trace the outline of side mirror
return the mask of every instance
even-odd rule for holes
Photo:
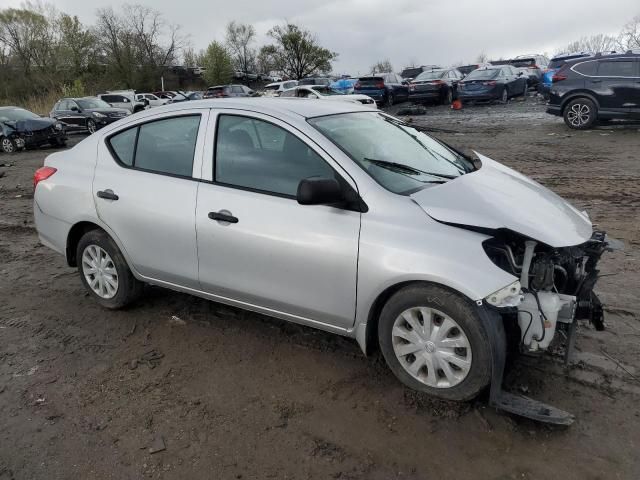
[[[313,177],[302,180],[299,184],[297,191],[297,200],[300,205],[322,205],[343,203],[345,199],[341,186],[335,178],[326,178]]]
[[[70,110],[72,111],[79,112],[79,108],[76,106],[71,106]]]
[[[148,99],[147,98],[143,98],[143,103],[145,106],[149,106],[149,102],[150,103]]]

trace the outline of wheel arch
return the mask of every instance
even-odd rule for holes
[[[89,221],[80,221],[72,226],[67,236],[65,252],[67,263],[70,267],[77,267],[77,259],[76,252],[78,244],[83,235],[92,230],[101,230],[108,234],[100,225]]]
[[[473,302],[473,300],[461,292],[447,285],[429,280],[416,279],[402,281],[389,286],[382,291],[378,295],[372,303],[366,318],[366,324],[358,325],[356,332],[356,339],[364,353],[367,356],[379,349],[378,340],[378,324],[381,311],[388,300],[397,292],[409,286],[435,286],[455,293]]]
[[[594,95],[593,95],[587,91],[576,91],[569,94],[563,98],[560,108],[561,115],[564,115],[565,109],[569,102],[576,99],[581,98],[585,98],[591,101],[596,105],[596,109],[599,110],[600,108],[599,102],[597,100]]]

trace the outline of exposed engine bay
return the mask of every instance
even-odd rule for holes
[[[500,299],[517,318],[520,340],[519,348],[522,352],[533,353],[546,350],[554,338],[558,329],[565,330],[567,339],[566,360],[572,347],[576,320],[581,319],[589,320],[597,330],[604,330],[604,321],[602,304],[593,290],[599,275],[598,264],[603,252],[619,248],[619,242],[608,238],[604,232],[596,231],[588,241],[578,246],[553,248],[509,231],[501,231],[494,237],[484,242],[483,246],[488,255],[497,266],[519,278],[519,285],[511,286],[509,297]]]

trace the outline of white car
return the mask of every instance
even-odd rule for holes
[[[298,85],[298,80],[287,80],[289,81],[274,82],[267,85],[264,88],[263,96],[272,97],[278,96],[284,91],[292,88]]]
[[[162,99],[151,93],[141,93],[136,95],[136,100],[143,103],[148,102],[148,107],[156,107],[164,105],[168,103],[168,99]]]
[[[107,91],[106,93],[95,95],[100,99],[107,103],[113,107],[127,110],[131,113],[136,113],[144,110],[146,106],[144,102],[137,100],[135,92],[132,90],[119,90],[115,91]]]
[[[377,108],[376,102],[369,96],[361,94],[347,94],[338,90],[333,89],[328,86],[320,85],[306,86],[299,86],[286,90],[280,94],[280,98],[301,98],[334,101],[343,101],[361,104]]]

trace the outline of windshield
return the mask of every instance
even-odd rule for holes
[[[111,108],[111,106],[106,102],[100,99],[96,98],[89,98],[85,99],[78,99],[77,102],[82,109],[96,109]]]
[[[472,71],[464,80],[466,81],[469,80],[482,80],[491,79],[495,78],[498,74],[499,70],[497,69],[480,69]]]
[[[438,79],[442,78],[445,72],[441,71],[425,71],[418,75],[414,80],[415,81],[420,81]]]
[[[9,121],[15,121],[37,119],[42,118],[37,115],[27,110],[19,108],[14,108],[12,109],[4,109],[0,110],[0,121],[6,122]]]
[[[376,112],[360,112],[317,117],[308,122],[335,144],[384,187],[395,193],[410,194],[422,188],[426,185],[442,183],[473,170],[471,163],[465,158],[442,143],[395,118]]]

